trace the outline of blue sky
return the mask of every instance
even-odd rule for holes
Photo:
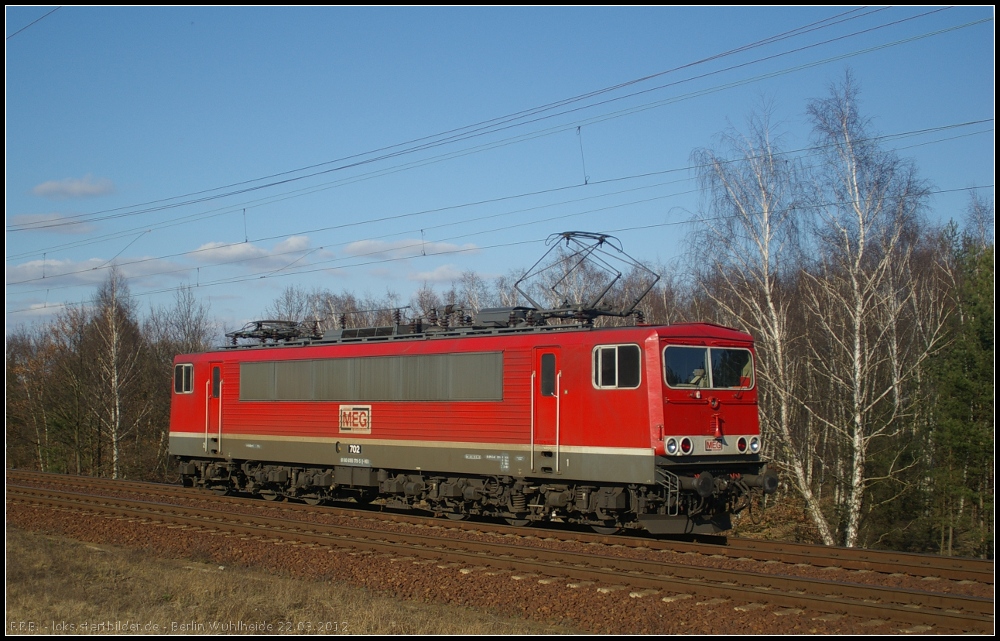
[[[691,218],[702,204],[690,158],[696,148],[717,146],[719,134],[767,102],[788,150],[809,147],[808,100],[823,97],[849,66],[861,87],[861,106],[879,134],[906,134],[886,139],[886,146],[911,159],[934,190],[928,214],[934,222],[960,217],[973,187],[992,200],[995,152],[993,7],[935,8],[101,8],[6,7],[6,327],[49,319],[66,304],[87,303],[112,262],[119,264],[142,308],[170,303],[175,288],[189,284],[228,330],[258,316],[286,285],[380,295],[391,289],[404,301],[425,282],[443,291],[465,270],[491,277],[530,267],[544,251],[548,234],[569,230],[612,232],[636,259],[669,265],[683,254]],[[774,41],[716,57],[785,33]],[[528,112],[575,98],[557,108]]]

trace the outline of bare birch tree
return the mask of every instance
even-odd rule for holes
[[[460,278],[459,285],[462,298],[468,312],[474,316],[478,314],[483,308],[486,308],[498,306],[493,299],[487,283],[477,272],[471,270],[463,272]]]
[[[210,316],[209,306],[196,298],[191,287],[181,287],[175,292],[173,305],[169,307],[159,307],[151,310],[145,326],[145,335],[154,343],[164,342],[173,353],[167,355],[171,358],[178,353],[194,353],[208,350],[212,345],[214,340],[220,339],[216,322]]]
[[[732,323],[741,325],[757,339],[759,394],[763,434],[778,443],[773,453],[788,471],[793,488],[804,498],[811,519],[825,543],[834,543],[834,532],[812,487],[813,445],[811,435],[803,429],[809,425],[798,417],[796,395],[801,373],[795,353],[797,338],[793,325],[799,255],[798,240],[798,177],[794,162],[783,156],[766,111],[749,116],[747,133],[731,130],[722,137],[722,152],[705,149],[694,152],[694,160],[699,169],[699,179],[709,198],[708,209],[700,222],[689,255],[704,292]]]
[[[267,320],[278,320],[298,322],[309,320],[308,316],[310,311],[310,296],[305,289],[292,285],[284,288],[281,293],[264,311]]]
[[[380,298],[369,293],[359,296],[344,289],[339,295],[326,290],[318,291],[310,295],[309,318],[319,319],[319,330],[324,331],[337,328],[341,329],[348,328],[386,326],[394,322],[394,311],[400,307],[397,293],[387,290],[385,296]]]
[[[210,349],[214,342],[221,343],[217,323],[209,317],[209,306],[197,299],[191,287],[181,287],[175,292],[173,305],[151,307],[149,315],[143,324],[143,331],[148,350],[147,364],[149,379],[149,397],[153,399],[152,410],[145,414],[145,425],[142,430],[148,439],[145,443],[139,442],[140,430],[135,432],[137,450],[135,460],[147,474],[155,469],[165,473],[168,467],[169,410],[172,390],[173,360],[176,355],[204,352]]]
[[[114,265],[107,278],[97,292],[92,327],[94,334],[94,348],[93,357],[96,368],[96,389],[98,400],[93,410],[108,439],[111,449],[111,476],[116,479],[121,477],[123,465],[122,449],[123,437],[136,430],[151,406],[149,399],[141,390],[143,382],[143,340],[136,321],[136,306],[123,275]]]
[[[37,468],[43,472],[50,471],[50,415],[51,394],[47,393],[56,358],[56,346],[50,335],[39,327],[31,328],[20,327],[8,337],[6,343],[6,394],[8,451],[27,443],[33,452]]]
[[[808,307],[821,338],[810,342],[813,368],[829,383],[828,398],[805,398],[804,407],[837,438],[840,449],[840,492],[837,496],[843,545],[857,545],[866,491],[873,483],[895,477],[898,461],[892,461],[880,479],[871,473],[871,456],[875,447],[889,447],[904,431],[907,406],[902,390],[937,344],[936,332],[920,346],[903,340],[902,311],[911,302],[915,289],[909,274],[914,231],[927,191],[912,165],[873,143],[870,125],[859,113],[857,88],[849,72],[842,83],[831,88],[829,97],[811,102],[808,109],[823,156],[815,187],[819,219],[816,230],[820,255],[816,270],[809,275]]]
[[[506,274],[496,277],[493,282],[493,288],[495,292],[495,297],[499,307],[511,307],[527,304],[513,286],[520,278],[523,272],[516,270],[511,270]]]

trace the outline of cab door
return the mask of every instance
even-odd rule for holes
[[[561,352],[559,346],[534,348],[534,363],[532,375],[532,433],[531,437],[532,471],[558,472],[559,461],[558,452],[560,440],[560,419]]]
[[[221,451],[221,444],[223,423],[222,404],[222,391],[224,382],[222,376],[222,362],[210,362],[209,376],[206,382],[206,414],[205,418],[206,430],[206,442],[209,453],[218,455]]]

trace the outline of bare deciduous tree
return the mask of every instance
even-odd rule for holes
[[[310,310],[310,295],[304,289],[291,285],[284,288],[281,293],[264,311],[267,320],[280,320],[298,322],[312,319],[308,318]]]
[[[461,295],[468,312],[473,315],[478,314],[481,309],[499,306],[496,302],[491,294],[487,283],[480,275],[473,271],[465,271],[461,276],[459,283]]]
[[[51,336],[40,328],[27,328],[21,327],[6,339],[6,393],[8,450],[27,444],[33,452],[39,470],[44,472],[50,469],[50,419],[51,394],[47,393],[56,359],[56,345]]]
[[[94,334],[94,363],[96,367],[95,390],[98,400],[92,410],[108,438],[111,449],[111,478],[120,478],[123,464],[122,453],[123,438],[137,429],[151,406],[149,400],[139,389],[143,383],[142,358],[145,348],[136,318],[136,305],[123,274],[113,265],[107,278],[97,292],[92,327]]]
[[[69,306],[60,313],[52,325],[51,330],[59,351],[57,367],[49,384],[51,388],[60,390],[58,394],[54,394],[52,412],[56,424],[62,427],[60,436],[72,453],[72,466],[67,463],[66,469],[75,469],[76,474],[95,473],[100,465],[101,434],[92,406],[96,401],[92,392],[93,364],[88,352],[90,341],[89,330],[92,320],[90,310],[84,306]]]
[[[858,89],[849,73],[842,83],[831,88],[829,97],[811,102],[808,109],[824,159],[816,181],[819,221],[816,231],[820,256],[816,270],[809,274],[808,303],[816,329],[825,339],[811,342],[813,368],[830,386],[830,397],[805,399],[804,407],[837,438],[840,448],[840,490],[838,502],[844,545],[857,544],[866,491],[873,483],[894,478],[899,473],[898,460],[892,460],[878,479],[869,468],[874,447],[891,445],[904,430],[907,407],[900,390],[918,373],[920,365],[937,345],[934,329],[929,344],[903,346],[902,309],[908,305],[915,290],[909,267],[919,210],[928,193],[911,164],[880,148],[873,140],[869,124],[858,112]],[[829,399],[836,399],[837,407],[829,408]]]
[[[723,155],[711,150],[698,150],[694,155],[702,184],[710,199],[707,215],[701,219],[688,256],[703,291],[726,316],[729,323],[741,325],[757,338],[759,394],[763,434],[777,440],[776,457],[788,471],[792,485],[805,500],[810,517],[826,544],[834,543],[834,532],[813,490],[814,449],[808,423],[797,416],[796,394],[801,374],[795,352],[797,336],[793,328],[797,291],[797,273],[801,265],[798,240],[800,186],[795,164],[783,155],[765,110],[749,117],[746,134],[732,130],[722,137]]]
[[[496,277],[493,282],[493,286],[496,293],[495,297],[499,307],[512,307],[526,304],[520,295],[514,287],[514,285],[520,278],[523,273],[513,270],[506,274]]]
[[[143,325],[143,332],[148,350],[147,366],[149,394],[153,400],[151,412],[146,413],[144,431],[149,440],[146,444],[137,442],[136,461],[144,469],[166,471],[168,464],[169,405],[171,400],[173,360],[176,355],[203,352],[211,348],[215,342],[221,343],[217,323],[210,318],[208,305],[198,300],[191,287],[181,287],[175,292],[173,305],[152,307]],[[135,437],[139,438],[140,434],[136,429]]]

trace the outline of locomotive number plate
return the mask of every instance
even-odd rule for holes
[[[706,451],[722,451],[724,447],[723,442],[719,440],[714,439],[710,440],[705,440],[705,447]]]

